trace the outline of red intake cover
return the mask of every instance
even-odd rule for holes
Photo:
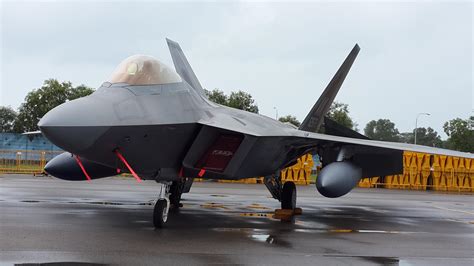
[[[223,172],[234,155],[236,151],[240,145],[242,141],[243,137],[238,135],[221,135],[198,162],[196,166],[198,168],[204,169],[216,172]]]

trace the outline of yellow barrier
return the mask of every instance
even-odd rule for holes
[[[383,182],[374,184],[369,187],[380,186],[391,189],[401,189],[424,190],[430,189],[438,191],[474,192],[474,172],[472,159],[447,156],[443,155],[432,155],[420,153],[408,152],[404,152],[403,165],[403,174],[397,175],[385,176]],[[363,179],[359,184],[360,187],[368,187],[366,179]]]
[[[46,162],[48,158],[52,158],[57,155],[61,153],[61,151],[49,151],[27,150],[0,150],[0,173],[8,173],[31,174],[38,174],[43,173],[43,169]]]
[[[310,177],[312,168],[314,164],[311,153],[303,156],[297,160],[296,164],[290,167],[284,169],[280,172],[283,183],[287,181],[292,181],[296,184],[301,185],[309,185],[311,181]],[[250,178],[239,180],[219,180],[219,182],[226,183],[237,183],[252,184],[263,183],[263,177],[259,177],[255,178]]]
[[[292,166],[282,170],[281,173],[282,182],[292,181],[296,184],[302,185],[306,185],[310,184],[311,179],[310,178],[312,169],[314,164],[313,159],[311,154],[306,154],[299,158],[298,159],[296,164]]]
[[[390,189],[402,189],[425,190],[430,189],[440,191],[474,192],[474,159],[463,158],[410,152],[404,152],[403,159],[403,174],[380,177],[363,178],[359,183],[359,187],[384,187]],[[0,150],[0,173],[42,174],[47,160],[61,153],[61,151],[14,150]],[[309,185],[311,182],[311,171],[313,167],[313,159],[311,155],[307,154],[298,159],[296,164],[281,171],[282,182],[292,181],[300,185]],[[223,180],[218,182],[235,183],[243,183],[250,184],[263,183],[262,177],[239,180]]]

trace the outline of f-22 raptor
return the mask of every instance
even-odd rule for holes
[[[49,161],[45,167],[46,172],[58,178],[69,180],[88,180],[115,175],[126,172],[130,173],[138,180],[155,180],[162,184],[153,212],[154,227],[161,227],[167,222],[169,208],[179,208],[182,193],[189,191],[194,178],[236,180],[246,178],[263,176],[265,184],[272,196],[281,202],[282,209],[294,209],[296,205],[296,185],[292,182],[282,183],[280,175],[281,170],[294,164],[300,156],[309,153],[320,155],[323,167],[317,178],[316,185],[318,192],[327,197],[340,197],[354,188],[362,177],[382,176],[402,173],[403,150],[474,158],[473,154],[421,146],[371,140],[325,117],[360,49],[356,44],[298,129],[265,116],[223,106],[210,101],[177,42],[166,39],[176,71],[151,56],[137,55],[125,59],[116,69],[108,80],[90,96],[67,102],[48,112],[40,121],[38,125],[41,131],[52,143],[67,151]],[[326,134],[316,133],[324,122]]]

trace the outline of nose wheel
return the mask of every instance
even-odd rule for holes
[[[168,219],[168,215],[170,207],[169,193],[170,185],[167,183],[162,183],[159,195],[154,207],[153,216],[153,224],[155,228],[161,228],[164,226]]]
[[[170,202],[165,199],[159,199],[156,203],[154,208],[153,215],[153,223],[155,228],[162,228],[167,221],[168,217],[169,207],[169,203]]]

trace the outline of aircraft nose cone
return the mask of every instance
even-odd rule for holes
[[[91,103],[82,99],[67,102],[51,110],[39,121],[38,125],[44,136],[57,146],[72,153],[76,153],[88,149],[107,129],[107,127],[101,125],[97,118],[96,109]]]

